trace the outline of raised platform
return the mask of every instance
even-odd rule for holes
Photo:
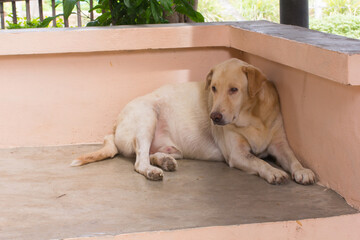
[[[329,189],[317,185],[309,186],[298,185],[292,181],[285,185],[273,186],[258,177],[250,175],[238,170],[229,168],[225,163],[200,161],[179,160],[178,172],[165,173],[164,181],[158,182],[149,181],[134,171],[133,160],[120,157],[105,161],[74,168],[68,165],[77,155],[99,148],[99,145],[73,145],[71,146],[0,149],[0,160],[0,239],[59,239],[75,237],[114,235],[128,233],[216,226],[239,225],[245,224],[321,218],[358,213],[358,211],[348,206],[341,196]]]

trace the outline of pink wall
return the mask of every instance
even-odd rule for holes
[[[360,86],[351,86],[338,83],[301,71],[248,54],[244,54],[244,59],[262,69],[278,89],[288,139],[296,154],[304,164],[315,171],[322,184],[332,188],[343,195],[350,204],[358,208],[360,207],[360,146],[360,97]]]
[[[125,104],[132,99],[149,92],[166,83],[175,82],[204,80],[210,68],[214,65],[231,57],[240,55],[236,52],[225,48],[163,50],[142,51],[83,53],[16,56],[0,56],[0,117],[0,147],[56,145],[101,142],[106,134],[111,132],[117,115]]]

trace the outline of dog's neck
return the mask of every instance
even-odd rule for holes
[[[240,111],[239,115],[238,116],[233,123],[236,127],[240,128],[244,128],[252,126],[253,127],[260,130],[264,128],[265,127],[261,119],[256,116],[255,116],[249,111]]]

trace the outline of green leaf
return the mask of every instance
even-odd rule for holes
[[[61,0],[57,0],[56,2],[55,0],[55,8],[59,6],[61,3],[62,5],[62,1]]]
[[[43,28],[48,27],[48,26],[52,20],[53,20],[60,16],[63,16],[63,14],[59,14],[53,17],[48,17],[43,20],[38,27],[39,28]]]
[[[130,1],[131,0],[124,0],[124,3],[127,8],[131,8],[132,7]]]
[[[187,16],[192,20],[196,22],[204,22],[204,18],[201,13],[198,12],[194,10],[191,4],[186,0],[176,0],[174,1],[176,5],[175,10],[176,11]]]
[[[196,15],[194,19],[192,19],[193,21],[198,22],[204,22],[205,20],[203,15],[199,12],[195,11],[195,15]]]
[[[44,19],[39,26],[39,28],[43,28],[48,27],[49,23],[57,17],[48,17]]]
[[[148,7],[145,12],[145,17],[147,25],[148,23],[149,25],[150,21],[151,11]]]
[[[109,25],[111,22],[111,14],[110,12],[106,12],[104,13],[98,17],[97,16],[96,20],[99,24],[100,26]]]
[[[65,19],[68,19],[72,12],[76,4],[79,0],[64,0],[63,3],[63,11]]]
[[[157,7],[158,2],[155,0],[151,0],[150,3],[150,7],[152,15],[155,21],[155,23],[159,23],[160,21],[160,17],[161,17],[158,12]]]
[[[160,5],[163,6],[164,10],[168,12],[172,12],[172,7],[173,1],[171,0],[160,0]]]
[[[136,0],[134,8],[135,7],[136,8],[140,6],[140,4],[144,1],[142,0]]]
[[[100,26],[99,22],[96,20],[88,22],[86,26],[88,27],[95,26]]]
[[[101,4],[99,4],[90,9],[89,9],[88,13],[89,12],[99,9],[104,10],[106,10],[106,7]]]

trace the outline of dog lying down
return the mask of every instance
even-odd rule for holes
[[[147,95],[135,99],[126,105],[118,117],[113,135],[105,136],[104,146],[99,150],[82,156],[72,162],[71,166],[78,166],[112,157],[119,153],[127,157],[136,156],[135,170],[150,180],[162,180],[164,171],[176,171],[178,158],[225,161],[228,165],[252,174],[257,174],[271,184],[280,184],[286,182],[289,177],[285,171],[290,172],[293,179],[299,184],[311,184],[315,182],[315,174],[310,170],[305,168],[301,165],[288,145],[284,129],[277,92],[273,84],[267,80],[263,73],[257,68],[247,63],[237,59],[230,59],[214,67],[207,76],[206,82],[194,82],[173,84],[164,86]],[[261,159],[269,154],[275,157],[278,164],[286,171],[276,168]]]

